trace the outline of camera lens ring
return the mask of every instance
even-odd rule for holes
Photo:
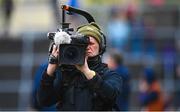
[[[76,63],[79,62],[80,58],[79,59],[80,55],[79,57],[80,53],[80,52],[76,46],[71,46],[73,45],[66,47],[65,48],[63,54],[64,59],[69,60],[71,60],[72,63]]]

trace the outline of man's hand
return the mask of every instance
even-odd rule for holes
[[[59,64],[53,64],[49,63],[48,66],[47,70],[47,74],[50,76],[53,76],[53,74],[55,71],[58,65]],[[59,51],[56,45],[53,45],[53,49],[51,55],[55,57],[56,58],[58,58],[58,55]]]
[[[89,69],[89,67],[87,63],[88,56],[86,56],[85,59],[85,61],[83,65],[75,65],[77,69],[81,71],[86,77],[89,81],[91,79],[95,76],[95,72],[94,71]]]

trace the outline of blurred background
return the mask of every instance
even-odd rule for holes
[[[47,61],[48,53],[49,41],[47,37],[47,32],[57,31],[57,28],[60,28],[61,14],[60,5],[65,4],[88,11],[95,19],[107,37],[107,52],[104,56],[103,61],[110,64],[109,58],[112,53],[109,51],[115,51],[120,53],[123,64],[128,70],[128,92],[127,90],[128,97],[126,106],[126,110],[143,110],[149,103],[147,103],[151,97],[146,98],[149,89],[156,90],[158,91],[158,96],[160,96],[165,110],[180,110],[180,29],[180,0],[0,0],[0,110],[38,110],[34,104],[33,92],[37,85],[35,80],[39,80],[36,75],[39,68],[43,63]],[[87,23],[83,16],[73,15],[71,16],[67,16],[67,21],[71,23],[71,27],[76,28],[80,25]],[[149,87],[154,79],[158,82],[158,86]],[[148,84],[144,83],[146,80]],[[157,89],[151,89],[153,88],[159,88]],[[151,77],[153,73],[153,78]]]

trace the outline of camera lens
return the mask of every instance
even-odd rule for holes
[[[60,64],[71,65],[75,65],[79,64],[79,65],[84,63],[85,55],[86,47],[85,45],[75,44],[61,44],[60,47],[59,51],[60,50],[59,54],[60,52],[59,57],[59,62]]]
[[[78,62],[79,60],[79,49],[78,51],[77,47],[73,46],[71,46],[67,47],[64,51],[64,56],[67,60],[71,60],[73,62]]]

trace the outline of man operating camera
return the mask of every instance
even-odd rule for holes
[[[77,33],[85,35],[84,38],[89,38],[89,43],[86,49],[86,52],[84,64],[80,65],[74,65],[74,69],[68,70],[70,69],[64,69],[58,61],[56,61],[61,53],[57,46],[54,46],[51,55],[50,55],[52,59],[49,59],[49,63],[47,68],[44,72],[42,77],[40,86],[38,90],[37,97],[38,101],[41,106],[49,106],[56,103],[58,110],[84,110],[88,111],[93,110],[112,110],[117,96],[121,93],[122,79],[120,74],[119,76],[116,72],[109,70],[106,64],[102,63],[101,57],[105,50],[106,45],[105,38],[98,25],[93,22],[82,26],[77,29]]]

